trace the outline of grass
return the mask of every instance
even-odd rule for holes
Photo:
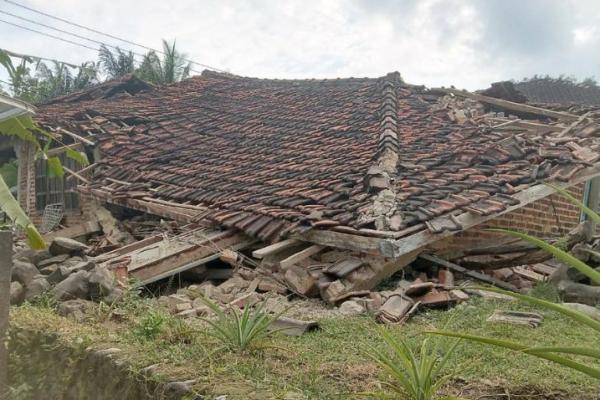
[[[59,333],[66,343],[91,342],[98,346],[122,348],[119,357],[127,358],[135,369],[158,363],[160,375],[173,380],[198,379],[194,389],[208,397],[227,394],[229,399],[339,399],[354,398],[354,394],[381,390],[380,381],[386,378],[381,369],[363,353],[365,348],[386,349],[378,330],[370,317],[321,320],[322,330],[299,337],[288,337],[278,334],[266,340],[269,347],[263,351],[249,354],[211,351],[220,344],[207,334],[208,326],[200,324],[190,327],[167,315],[160,329],[151,339],[136,334],[154,307],[149,299],[125,303],[125,310],[115,310],[118,320],[100,315],[88,324],[77,324],[56,316],[51,309],[32,306],[11,309],[11,322],[18,326]],[[443,391],[472,399],[489,392],[510,394],[537,393],[537,398],[550,398],[550,393],[559,394],[560,399],[594,399],[600,397],[600,387],[586,376],[538,359],[493,347],[487,347],[473,343],[461,343],[444,371],[455,377]],[[572,321],[553,312],[541,311],[546,318],[539,328],[487,323],[486,319],[495,309],[532,310],[529,306],[515,302],[474,299],[449,311],[431,311],[418,315],[406,326],[390,328],[392,335],[417,351],[423,338],[422,331],[438,328],[496,337],[534,344],[554,345],[595,340],[600,347],[600,338],[588,328],[574,325]]]

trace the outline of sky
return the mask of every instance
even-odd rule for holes
[[[239,75],[269,78],[303,78],[376,77],[398,70],[406,82],[432,87],[452,85],[470,90],[486,88],[491,82],[513,79],[518,80],[535,75],[570,76],[580,79],[593,77],[600,81],[600,0],[261,0],[244,1],[224,0],[85,0],[13,0],[18,3],[149,47],[160,48],[162,39],[176,40],[177,46],[192,60]],[[0,47],[17,52],[56,59],[76,64],[97,58],[97,52],[53,39],[0,22]],[[144,53],[143,49],[48,18],[0,0],[0,19],[46,32],[96,48],[98,44],[47,29],[2,13],[7,12],[99,41]],[[193,68],[200,71],[204,68],[197,65]]]

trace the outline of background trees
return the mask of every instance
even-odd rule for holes
[[[112,50],[103,44],[100,48],[97,61],[89,61],[76,65],[20,54],[0,49],[0,65],[6,71],[8,78],[4,92],[16,98],[33,103],[43,103],[49,100],[100,82],[121,77],[130,74],[134,74],[146,81],[156,84],[168,84],[177,82],[190,76],[191,64],[186,61],[186,55],[177,49],[175,41],[170,43],[163,39],[162,44],[163,48],[159,55],[154,51],[149,51],[140,60],[136,60],[136,54],[130,51],[123,50],[117,47]]]

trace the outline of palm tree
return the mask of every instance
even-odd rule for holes
[[[114,79],[134,72],[135,70],[134,54],[130,51],[124,51],[117,47],[115,53],[108,49],[105,45],[101,45],[99,52],[99,60],[98,64],[102,67],[103,72],[107,75],[108,79]]]
[[[54,61],[52,62],[53,68],[49,68],[45,63],[39,63],[37,68],[36,75],[39,79],[38,98],[43,101],[63,95],[71,91],[73,79],[71,72],[65,64]]]
[[[36,100],[36,92],[37,80],[31,76],[29,64],[32,64],[37,61],[31,57],[26,56],[20,57],[20,61],[18,65],[13,64],[10,52],[0,49],[0,64],[7,72],[11,90],[14,97],[22,100],[31,102]]]
[[[186,59],[186,54],[179,52],[176,48],[176,41],[170,44],[165,40],[162,41],[163,49],[162,61],[155,52],[151,51],[146,54],[141,64],[136,73],[141,79],[158,84],[167,84],[177,82],[190,76],[191,65]]]

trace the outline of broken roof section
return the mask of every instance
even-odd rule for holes
[[[596,84],[583,82],[578,83],[568,79],[546,77],[542,78],[534,77],[534,78],[518,82],[505,81],[492,83],[491,87],[483,91],[482,94],[521,103],[553,104],[568,105],[600,106],[600,87]]]
[[[60,101],[41,107],[37,120],[50,129],[60,128],[97,143],[103,158],[88,189],[96,196],[115,203],[125,199],[142,208],[149,203],[179,204],[178,213],[189,219],[207,218],[270,242],[312,228],[327,228],[351,233],[370,234],[375,230],[394,238],[425,229],[432,232],[455,232],[531,201],[530,189],[545,179],[573,182],[596,173],[598,130],[594,114],[578,115],[526,106],[518,111],[513,103],[453,90],[432,90],[404,83],[397,72],[378,78],[322,80],[265,80],[205,72],[202,76],[119,99],[85,99],[76,102]],[[489,111],[489,105],[538,117],[539,121],[509,120]],[[549,195],[542,189],[537,189],[536,196]]]
[[[133,74],[129,74],[119,78],[115,79],[85,88],[51,100],[45,104],[66,103],[72,103],[81,101],[85,101],[105,99],[120,99],[126,97],[133,96],[143,91],[149,91],[153,89],[153,85],[138,78]]]

